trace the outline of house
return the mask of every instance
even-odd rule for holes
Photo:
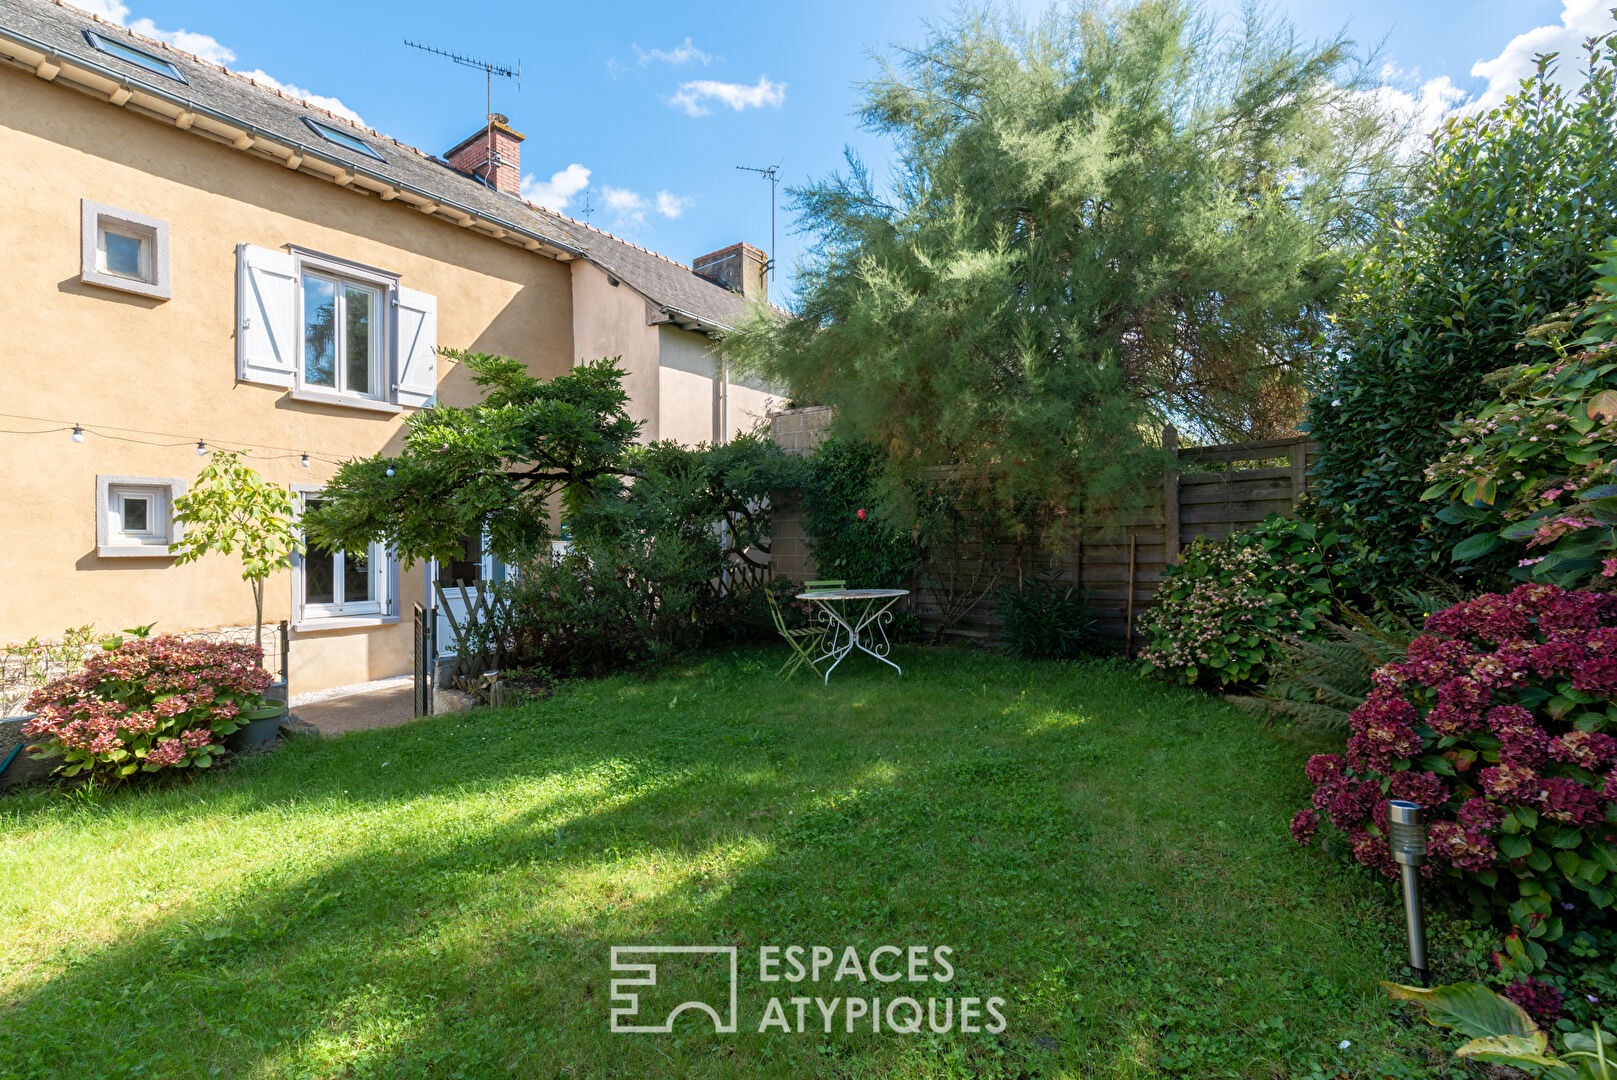
[[[761,419],[776,399],[717,368],[711,340],[767,295],[762,252],[736,244],[689,268],[520,199],[521,134],[493,115],[441,158],[419,151],[207,62],[49,0],[0,0],[0,196],[4,201],[5,290],[0,295],[0,457],[17,497],[0,521],[0,640],[48,636],[87,622],[108,630],[149,622],[172,633],[242,625],[251,620],[250,594],[233,560],[213,555],[180,567],[168,555],[173,505],[212,448],[244,449],[257,470],[312,501],[341,461],[398,449],[407,417],[438,402],[473,403],[477,395],[464,370],[434,353],[439,344],[517,356],[536,377],[552,377],[583,360],[622,355],[633,412],[648,437],[717,442]],[[266,587],[266,621],[290,621],[290,676],[297,693],[361,684],[410,670],[412,603],[426,601],[436,566],[404,567],[379,547],[363,559],[314,550]],[[499,572],[471,537],[459,574]]]

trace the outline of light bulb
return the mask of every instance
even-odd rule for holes
[[[85,436],[82,426],[75,424],[72,430],[71,439],[78,444],[84,442]]]
[[[386,476],[391,477],[395,475],[395,469],[390,465],[386,470]]]
[[[308,453],[304,453],[301,458],[300,465],[304,468],[310,468],[310,461]]]
[[[199,439],[196,448],[196,452],[198,456],[203,456],[207,454],[207,448],[204,440]]]

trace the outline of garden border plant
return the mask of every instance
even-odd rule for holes
[[[1612,947],[1611,922],[1617,910],[1617,738],[1608,732],[1617,729],[1617,596],[1528,583],[1506,595],[1486,594],[1433,614],[1403,660],[1378,668],[1366,701],[1353,711],[1346,755],[1316,754],[1305,771],[1315,787],[1310,806],[1295,815],[1292,834],[1302,844],[1322,836],[1331,850],[1388,877],[1396,873],[1387,842],[1386,799],[1409,799],[1426,807],[1431,852],[1424,875],[1449,886],[1472,906],[1474,923],[1512,928],[1494,964],[1517,980],[1507,993],[1543,1018],[1559,1016],[1563,1002],[1578,1016],[1588,1007],[1534,976],[1557,965],[1546,944],[1571,957],[1592,955]]]
[[[36,715],[23,726],[24,737],[44,739],[35,749],[35,758],[63,757],[60,775],[116,782],[168,769],[208,768],[225,749],[221,739],[242,727],[242,715],[258,707],[273,677],[262,668],[262,650],[256,646],[166,636],[108,640],[101,651],[88,657],[79,673],[55,679],[31,694],[27,705]]]
[[[1167,566],[1153,606],[1138,626],[1150,642],[1140,655],[1143,666],[1189,684],[1213,682],[1224,687],[1262,683],[1284,660],[1283,643],[1287,637],[1315,634],[1342,605],[1342,583],[1347,569],[1337,561],[1338,535],[1308,522],[1271,515],[1256,526],[1218,539],[1199,537],[1181,553],[1180,562]]]
[[[1454,545],[1450,558],[1461,565],[1512,557],[1511,577],[1573,586],[1617,587],[1617,406],[1617,236],[1608,239],[1595,265],[1596,295],[1530,331],[1520,347],[1546,345],[1552,351],[1539,358],[1494,372],[1487,380],[1499,387],[1498,398],[1475,415],[1450,424],[1448,452],[1425,472],[1430,484],[1421,498],[1446,501],[1437,518],[1472,533]]]

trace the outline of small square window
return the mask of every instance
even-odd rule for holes
[[[160,299],[171,298],[168,265],[168,227],[165,221],[82,199],[81,204],[82,262],[81,282]]]
[[[155,493],[141,492],[119,491],[120,514],[119,531],[125,537],[139,536],[145,537],[150,535],[149,521],[154,517],[150,510]]]
[[[101,557],[165,557],[179,536],[173,521],[172,507],[175,498],[184,493],[185,483],[183,479],[121,476],[97,476],[97,554]]]
[[[104,225],[99,230],[98,250],[99,269],[104,272],[143,281],[149,281],[151,235],[135,235]]]

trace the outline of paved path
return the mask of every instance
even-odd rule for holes
[[[316,727],[322,736],[335,736],[351,731],[392,727],[406,723],[413,719],[412,687],[407,684],[294,706],[291,711],[299,719]]]

